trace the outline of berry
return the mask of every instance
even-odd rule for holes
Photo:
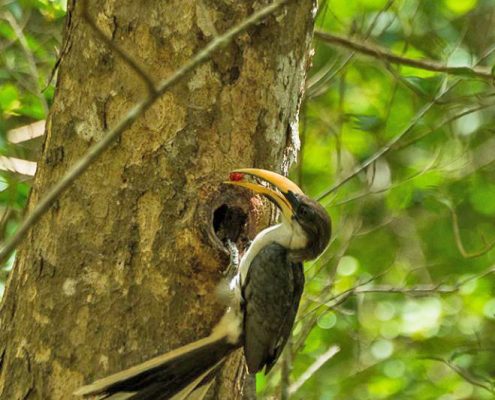
[[[244,178],[244,174],[237,172],[231,172],[229,176],[230,181],[242,181]]]

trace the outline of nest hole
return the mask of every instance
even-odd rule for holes
[[[213,211],[213,229],[217,237],[222,243],[226,243],[228,239],[232,242],[236,243],[240,240],[245,228],[248,216],[240,207],[230,206],[226,204],[223,204]]]

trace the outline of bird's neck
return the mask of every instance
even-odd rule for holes
[[[240,268],[241,282],[244,282],[247,273],[252,261],[261,250],[266,246],[272,243],[276,243],[289,250],[295,250],[304,248],[307,244],[306,236],[299,224],[283,219],[281,223],[278,224],[265,229],[258,233],[254,239],[246,252],[242,257],[240,263]]]

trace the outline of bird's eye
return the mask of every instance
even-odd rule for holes
[[[298,214],[302,216],[303,217],[304,217],[308,216],[309,212],[307,207],[303,206],[301,206],[300,208],[299,206]]]

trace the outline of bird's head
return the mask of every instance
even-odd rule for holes
[[[308,197],[296,184],[285,177],[274,172],[261,169],[247,168],[232,171],[231,178],[227,183],[246,188],[263,195],[273,202],[281,211],[283,223],[288,225],[292,231],[293,238],[289,253],[291,260],[300,261],[314,259],[324,251],[331,237],[331,220],[325,209],[317,202]],[[272,185],[276,190],[263,185],[245,180],[245,175],[258,178]]]

